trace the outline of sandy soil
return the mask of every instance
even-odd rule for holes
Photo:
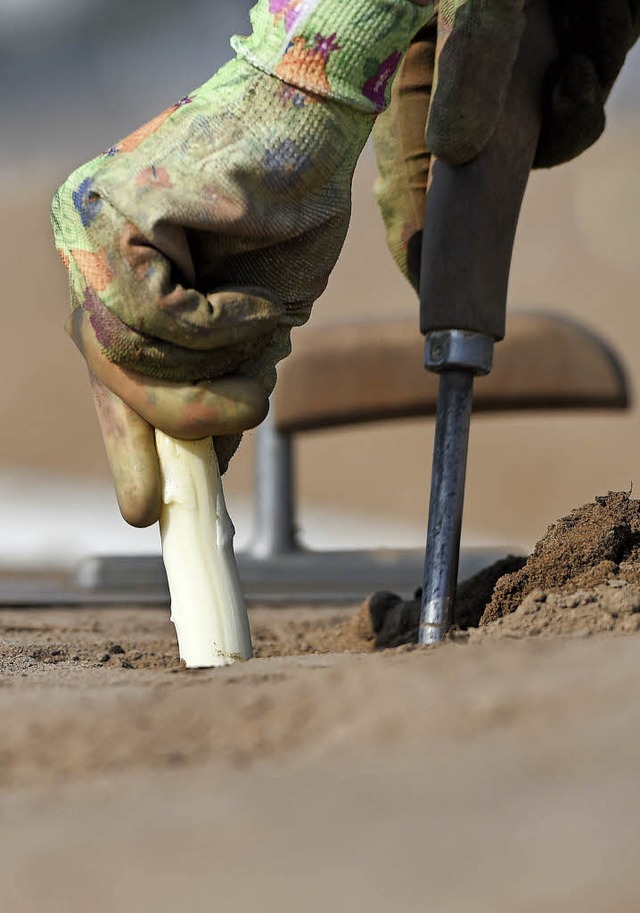
[[[368,599],[360,608],[254,608],[250,614],[257,658],[219,670],[187,671],[180,666],[167,611],[154,609],[3,610],[0,617],[0,904],[3,913],[60,913],[189,909],[227,911],[445,911],[491,913],[549,910],[577,913],[635,910],[640,902],[637,862],[640,809],[640,620],[639,557],[640,503],[618,493],[587,505],[552,526],[525,565],[499,577],[487,607],[487,575],[474,584],[484,610],[471,625],[468,590],[464,631],[460,619],[447,644],[432,649],[409,644],[377,649],[385,632],[397,641],[401,623],[386,624],[394,612],[411,625],[412,606]]]
[[[2,647],[0,706],[0,908],[7,913],[60,913],[189,909],[231,911],[267,910],[458,911],[591,911],[636,909],[640,896],[637,874],[640,728],[640,640],[637,635],[453,642],[436,649],[392,650],[369,655],[313,654],[258,659],[219,671],[185,672],[176,663],[172,632],[164,611],[125,610],[0,612]],[[258,647],[279,639],[306,647],[314,627],[344,623],[349,612],[270,609],[251,613]]]

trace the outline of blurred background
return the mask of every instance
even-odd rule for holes
[[[81,361],[62,329],[67,303],[65,275],[52,247],[48,217],[49,199],[71,170],[207,79],[230,56],[229,35],[248,32],[247,0],[0,0],[0,117],[2,124],[0,167],[0,257],[4,305],[1,311],[0,467],[0,568],[68,567],[81,555],[103,551],[156,551],[158,532],[131,530],[119,519]],[[532,177],[519,229],[510,292],[512,309],[546,308],[584,319],[619,350],[635,382],[640,344],[639,282],[640,278],[640,50],[635,49],[608,106],[609,124],[606,136],[574,164]],[[480,417],[473,422],[464,531],[465,542],[529,547],[559,515],[609,489],[640,488],[640,429],[636,408],[627,413]],[[298,443],[301,532],[305,541],[323,547],[421,545],[426,523],[433,423],[405,422],[305,436]],[[354,217],[345,251],[323,298],[317,303],[313,323],[349,316],[418,314],[414,295],[389,258],[370,189],[376,171],[369,148],[359,164],[354,191]],[[226,490],[240,545],[249,539],[254,436],[248,434],[227,476]]]

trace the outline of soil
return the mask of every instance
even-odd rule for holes
[[[624,492],[611,492],[575,510],[550,527],[546,534],[537,544],[533,553],[522,569],[501,579],[497,584],[491,601],[482,618],[483,625],[515,611],[524,598],[534,590],[574,592],[588,590],[613,581],[623,581],[634,586],[640,586],[640,502]]]
[[[640,630],[640,502],[624,492],[610,492],[574,510],[549,528],[528,559],[510,556],[492,565],[462,584],[458,591],[450,637],[458,640],[462,631],[472,638],[577,635],[582,636],[600,632],[630,633]],[[351,650],[359,638],[367,649],[387,649],[417,642],[421,592],[417,591],[413,600],[406,601],[389,592],[375,593],[367,599],[354,619],[342,627],[342,633]]]
[[[571,913],[637,909],[640,899],[637,875],[640,734],[640,502],[614,493],[574,511],[551,527],[528,560],[508,558],[461,587],[450,641],[437,648],[415,645],[420,598],[405,602],[390,593],[374,594],[359,607],[255,607],[250,612],[256,659],[221,669],[189,671],[181,667],[167,610],[150,608],[1,610],[0,632],[0,909],[5,913],[110,913],[114,910],[168,913],[180,905],[232,913],[302,909],[311,913],[345,909],[378,913],[424,909],[425,874],[429,874],[429,905],[445,913],[466,909],[487,913],[550,909]]]

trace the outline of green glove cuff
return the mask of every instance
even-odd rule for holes
[[[391,81],[412,38],[422,25],[434,17],[434,3],[417,4],[409,0],[278,0],[260,0],[251,12],[252,35],[247,38],[233,37],[232,44],[238,55],[260,69],[303,91],[342,102],[368,113],[381,112],[388,105]]]

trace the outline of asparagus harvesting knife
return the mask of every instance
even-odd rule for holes
[[[437,160],[433,166],[422,241],[420,303],[421,332],[425,335],[425,368],[440,374],[419,638],[424,645],[441,641],[451,622],[458,567],[470,418],[474,376],[486,374],[491,370],[494,343],[504,337],[507,289],[513,244],[522,201],[540,135],[542,85],[547,68],[556,55],[555,39],[546,0],[534,0],[526,5],[527,25],[500,120],[488,146],[471,162],[456,167]]]

